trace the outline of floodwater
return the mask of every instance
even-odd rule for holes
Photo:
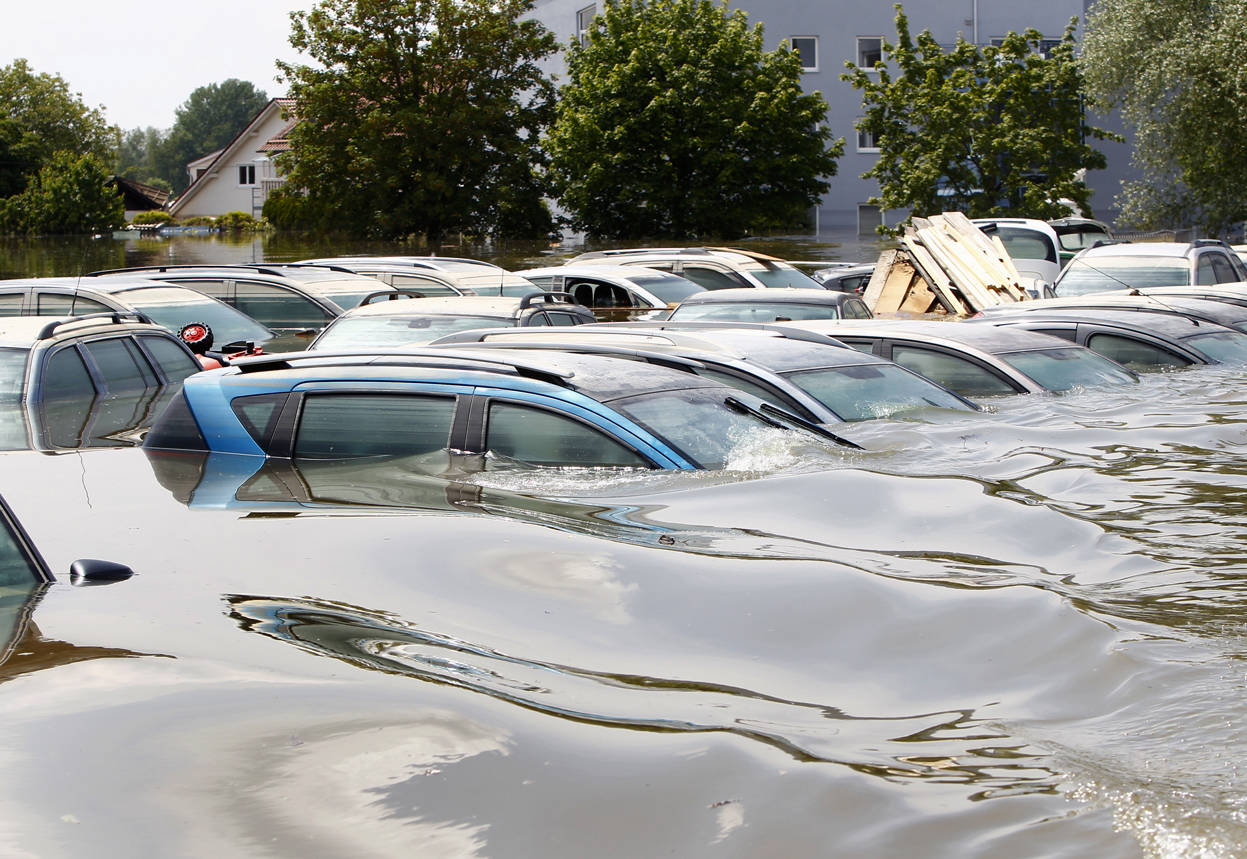
[[[994,400],[991,412],[854,424],[844,432],[866,450],[825,449],[763,439],[740,449],[726,471],[701,473],[497,472],[458,482],[434,480],[401,463],[295,468],[246,458],[148,456],[136,448],[12,450],[0,455],[0,487],[60,580],[0,601],[0,854],[7,856],[844,856],[1234,857],[1247,854],[1247,642],[1243,620],[1247,602],[1247,368],[1206,368],[1146,377],[1137,387]],[[80,556],[130,563],[135,577],[109,586],[72,587],[65,571]]]

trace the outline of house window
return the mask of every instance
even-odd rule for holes
[[[873,70],[875,64],[882,61],[882,47],[883,41],[882,37],[857,37],[856,64],[859,68]]]
[[[876,228],[884,225],[883,212],[878,206],[869,204],[858,204],[857,208],[858,230],[858,235],[868,235],[876,233]]]
[[[791,47],[800,57],[802,67],[804,71],[810,72],[818,70],[818,38],[814,36],[794,36],[789,39]]]
[[[239,185],[252,185],[256,184],[255,171],[255,167],[253,163],[246,165],[240,165],[238,169],[238,177]]]
[[[596,4],[582,8],[576,12],[576,37],[578,41],[582,46],[588,43],[589,32],[592,26],[592,22],[596,16]]]
[[[880,151],[876,137],[874,132],[859,127],[857,131],[857,151],[860,153],[877,153]],[[863,120],[859,119],[859,123]]]

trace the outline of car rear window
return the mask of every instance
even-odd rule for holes
[[[649,463],[635,452],[599,430],[573,418],[544,409],[505,402],[491,402],[488,412],[486,451],[492,454],[534,465],[600,467],[648,467]]]
[[[820,401],[844,421],[870,420],[920,408],[930,407],[966,410],[971,409],[962,400],[924,378],[902,367],[889,364],[865,364],[798,371],[783,374]]]
[[[1234,363],[1247,362],[1247,335],[1240,333],[1223,331],[1200,334],[1187,338],[1183,341],[1216,360],[1225,363]]]
[[[294,447],[294,458],[328,459],[373,456],[407,456],[439,452],[447,448],[456,402],[454,397],[401,394],[308,394],[304,401]]]
[[[199,371],[201,367],[197,360],[178,344],[169,338],[157,336],[139,336],[138,340],[151,356],[169,382],[178,382]]]
[[[204,437],[190,410],[184,390],[180,392],[173,398],[144,439],[143,447],[176,450],[209,450]]]
[[[154,387],[158,384],[155,374],[147,360],[128,337],[96,340],[85,343],[83,347],[93,360],[106,387],[111,392],[127,391]]]
[[[1190,263],[1181,258],[1147,257],[1091,257],[1072,260],[1061,275],[1055,288],[1059,296],[1078,296],[1102,291],[1155,286],[1189,285],[1191,278]]]
[[[189,322],[199,322],[207,324],[213,332],[214,343],[217,347],[237,341],[263,342],[273,338],[273,332],[235,308],[188,288],[170,287],[140,288],[118,291],[117,295],[156,322],[176,333]]]
[[[725,466],[735,443],[746,433],[772,427],[760,418],[727,407],[722,389],[691,389],[687,390],[647,394],[611,401],[611,405],[667,442],[702,468],[721,468]]]

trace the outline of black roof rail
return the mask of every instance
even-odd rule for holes
[[[36,339],[45,339],[51,337],[59,327],[91,320],[98,320],[102,321],[106,319],[114,324],[120,324],[127,321],[137,322],[147,324],[154,324],[150,318],[141,312],[133,311],[110,311],[74,316],[50,322],[42,328],[38,334]]]
[[[705,363],[696,359],[656,352],[624,346],[570,341],[555,342],[527,341],[521,342],[483,341],[476,343],[472,343],[467,348],[475,349],[538,350],[557,351],[623,357],[687,372],[705,368]],[[464,344],[456,343],[446,345],[464,348]]]
[[[188,264],[172,264],[131,267],[93,271],[84,276],[100,276],[116,274],[150,272],[185,271],[216,269],[236,269],[252,271],[272,276],[282,276],[280,272],[264,265],[227,263],[211,264]]]
[[[564,291],[544,291],[531,293],[522,297],[520,303],[519,310],[526,309],[536,304],[576,303],[570,294]]]
[[[332,365],[334,359],[372,359],[359,362],[370,365],[419,366],[452,369],[465,369],[462,362],[469,362],[479,365],[471,368],[491,372],[510,372],[565,387],[570,387],[568,380],[575,376],[574,372],[555,369],[543,364],[514,359],[510,360],[445,348],[430,349],[314,351],[295,353],[281,353],[237,359],[230,364],[242,373],[292,369],[299,363],[319,361]]]
[[[357,306],[364,306],[382,298],[389,300],[394,300],[402,298],[426,298],[425,294],[414,290],[395,289],[393,290],[381,290],[369,294],[362,299]]]

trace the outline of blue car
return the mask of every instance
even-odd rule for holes
[[[752,432],[778,428],[834,440],[835,436],[755,396],[672,367],[652,366],[639,373],[637,363],[604,356],[545,353],[539,356],[483,350],[424,349],[365,354],[313,352],[257,358],[192,376],[154,425],[143,446],[158,449],[213,451],[299,460],[402,456],[438,468],[477,470],[509,465],[634,467],[657,469],[721,468],[726,464],[734,446]]]

